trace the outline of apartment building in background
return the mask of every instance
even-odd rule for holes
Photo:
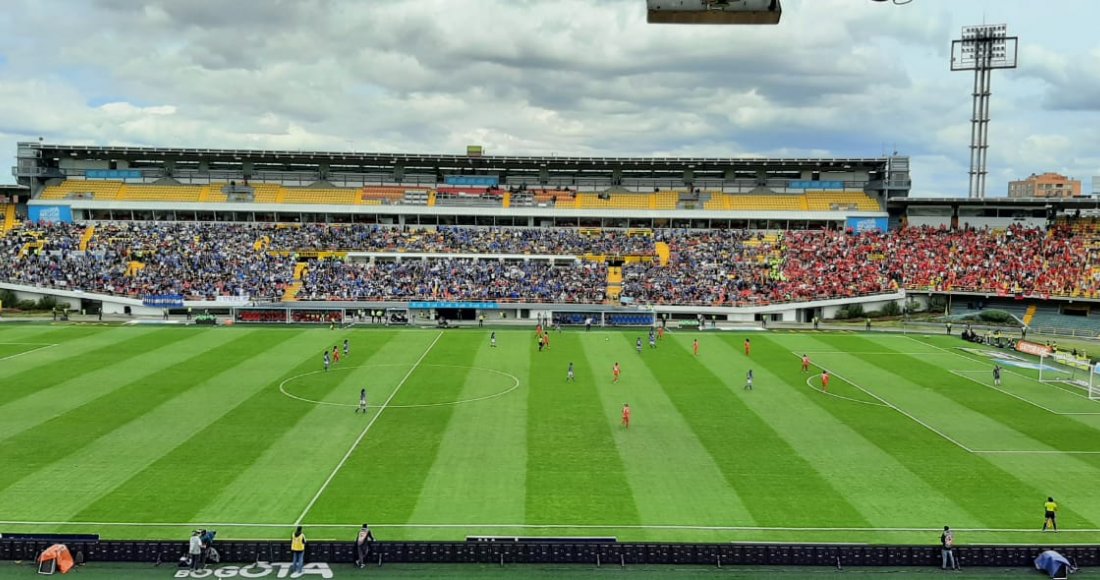
[[[1048,172],[1040,174],[1032,174],[1026,179],[1009,182],[1008,191],[1008,197],[1013,198],[1073,197],[1081,196],[1081,181],[1069,178],[1060,174]]]

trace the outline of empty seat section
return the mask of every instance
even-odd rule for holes
[[[41,194],[40,199],[64,199],[75,197],[85,196],[101,200],[109,200],[116,199],[119,191],[123,184],[119,181],[77,180],[66,180],[57,185],[48,186]]]
[[[255,203],[277,203],[279,195],[283,188],[280,184],[263,183],[249,185],[253,188]]]
[[[398,186],[367,186],[359,190],[362,203],[368,205],[376,205],[386,203],[400,203],[404,197],[406,189],[415,189]]]
[[[299,204],[321,204],[344,205],[353,205],[357,203],[359,195],[359,190],[350,188],[286,188],[284,203]]]
[[[877,201],[862,191],[806,191],[807,208],[812,211],[833,211],[853,208],[859,211],[866,211],[877,212],[882,210]]]
[[[177,202],[198,202],[204,186],[194,185],[156,185],[130,184],[120,190],[117,199],[121,201],[154,201]]]

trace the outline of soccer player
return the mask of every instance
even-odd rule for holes
[[[637,337],[636,342],[636,352],[641,355],[642,349],[642,339],[639,337]]]
[[[1057,534],[1056,514],[1058,508],[1057,504],[1052,497],[1048,497],[1044,505],[1045,514],[1045,518],[1042,531],[1046,531],[1049,525]]]
[[[744,352],[746,356],[750,356],[751,350],[751,342],[749,338],[746,338],[744,342]]]
[[[810,358],[805,353],[802,357],[802,366],[801,368],[802,372],[808,372],[810,365]]]
[[[328,372],[330,364],[330,360],[328,351],[327,350],[323,352],[323,367],[325,372]]]
[[[665,328],[664,323],[662,320],[662,325],[658,328],[657,332],[657,336],[658,340],[664,339],[663,338],[663,336],[665,332]]]
[[[624,404],[622,411],[622,426],[627,429],[629,429],[631,416],[631,410],[629,404]]]
[[[358,408],[356,409],[356,413],[360,412],[367,413],[367,393],[365,388],[362,388],[360,393],[359,404]]]
[[[335,344],[332,350],[333,357],[333,364],[337,364],[339,362],[340,358],[339,351],[336,345]]]
[[[656,342],[656,337],[655,333],[651,332],[649,336],[649,345],[651,349],[655,349],[657,347]]]
[[[613,366],[613,383],[618,383],[620,378],[621,368],[617,361]]]
[[[1001,386],[1001,367],[995,364],[993,371],[994,384],[997,386]]]
[[[344,339],[343,344],[343,353],[345,358],[347,358],[349,354],[350,347],[348,339]]]
[[[543,351],[545,345],[544,340],[542,335],[540,334],[538,337],[538,351],[541,352]]]
[[[829,384],[830,378],[828,371],[823,369],[821,377],[823,392],[827,393]]]
[[[693,339],[693,350],[694,356],[698,357],[699,351],[699,343],[697,339]]]
[[[575,382],[574,364],[571,361],[568,366],[567,373],[567,377],[566,382]]]
[[[496,336],[495,331],[492,331],[490,337],[490,344],[491,348],[496,348],[497,344],[496,343]]]
[[[749,369],[746,376],[746,382],[744,388],[746,390],[753,390],[753,378],[754,380],[753,370]]]
[[[549,350],[551,341],[549,332],[545,332],[543,336],[544,347],[548,350]]]

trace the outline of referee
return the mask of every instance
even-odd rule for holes
[[[1046,531],[1049,525],[1056,534],[1057,532],[1056,513],[1058,508],[1057,504],[1052,497],[1048,497],[1044,505],[1045,513],[1045,518],[1042,530]]]

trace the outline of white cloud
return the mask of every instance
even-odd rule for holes
[[[1089,27],[1100,7],[1089,0],[1051,0],[1076,14],[1066,21],[1063,10],[1036,11],[1028,0],[916,0],[905,7],[860,0],[785,0],[784,22],[776,27],[647,26],[642,0],[307,0],[250,1],[98,0],[82,4],[53,0],[12,0],[0,25],[0,146],[10,160],[16,140],[173,146],[455,152],[472,143],[485,144],[490,153],[525,154],[820,155],[873,156],[895,148],[912,155],[916,192],[941,195],[965,194],[969,139],[970,77],[947,71],[947,49],[961,26],[989,19],[1008,22],[1021,37],[1021,70],[995,72],[990,157],[990,194],[1002,194],[1008,178],[1051,169],[1078,175],[1100,174],[1100,135],[1090,129],[1100,97],[1100,52]]]

